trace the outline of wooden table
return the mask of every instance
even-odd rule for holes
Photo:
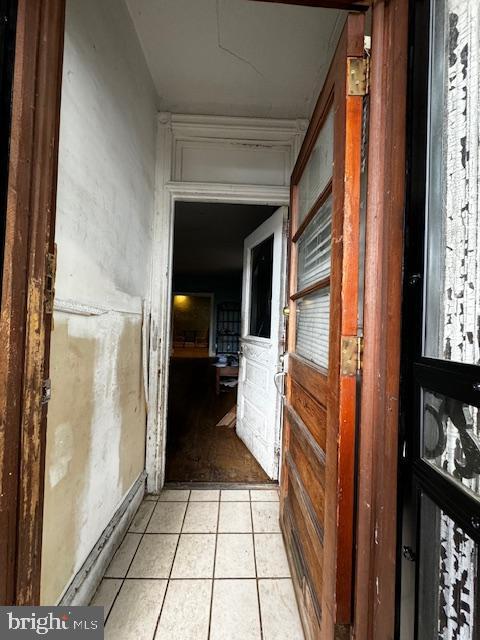
[[[226,377],[234,378],[238,378],[239,366],[229,366],[219,367],[215,365],[216,373],[216,394],[219,395],[220,391],[221,378]]]

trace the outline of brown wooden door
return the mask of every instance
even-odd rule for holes
[[[364,17],[352,13],[348,18],[292,175],[291,190],[292,220],[289,259],[289,283],[288,360],[284,419],[281,488],[281,521],[305,629],[309,638],[327,640],[343,636],[351,622],[352,608],[356,397],[359,378],[359,300],[361,139],[363,98],[360,84],[355,82],[363,66],[364,46]]]

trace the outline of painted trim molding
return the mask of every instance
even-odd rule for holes
[[[142,472],[126,496],[79,571],[72,580],[59,602],[59,606],[84,606],[89,604],[97,589],[113,556],[123,539],[145,495],[145,488],[146,472]]]
[[[171,283],[173,256],[174,209],[176,201],[217,202],[281,206],[289,204],[289,179],[308,124],[306,120],[282,120],[185,115],[162,113],[158,114],[154,243],[152,260],[150,297],[151,323],[149,359],[149,380],[146,457],[147,489],[149,493],[159,493],[164,483],[168,382],[170,343]],[[185,173],[177,158],[187,144],[198,150],[204,150],[209,161],[208,180],[182,180]],[[235,153],[240,149],[249,153],[253,171],[243,168],[240,177],[264,172],[265,181],[274,184],[260,184],[224,179],[235,171],[235,165],[225,168],[227,162],[235,162]],[[255,172],[255,158],[262,156],[258,172]],[[196,169],[191,167],[186,173],[190,176],[195,175]],[[224,150],[229,149],[225,156],[225,163],[221,162]],[[277,164],[280,156],[285,160],[283,165]]]
[[[133,315],[142,316],[142,300],[139,298],[133,301],[130,308],[119,309],[96,305],[85,304],[71,299],[60,299],[56,298],[54,302],[54,311],[67,314],[87,316],[94,316],[105,315],[109,313],[114,313],[126,315]]]

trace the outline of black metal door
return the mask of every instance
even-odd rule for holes
[[[416,0],[412,4],[411,39],[409,148],[404,311],[404,373],[402,397],[402,428],[403,434],[400,488],[403,505],[403,526],[401,530],[398,635],[403,640],[478,640],[480,636],[480,290],[480,3],[476,0]]]

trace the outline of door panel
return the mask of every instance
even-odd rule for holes
[[[289,278],[288,365],[283,443],[283,460],[281,486],[281,520],[306,633],[309,638],[332,638],[351,623],[352,575],[354,510],[353,505],[356,395],[359,376],[357,368],[360,237],[360,161],[363,96],[347,94],[348,68],[352,58],[364,59],[364,20],[362,15],[351,14],[348,18],[292,176],[291,192],[292,228],[289,257]]]
[[[284,304],[285,242],[283,230],[288,208],[282,206],[244,241],[244,259],[239,383],[238,392],[237,433],[272,480],[278,478],[278,456],[281,413],[281,398],[277,392],[275,384],[275,375],[278,371],[280,358],[284,348],[284,322],[281,310]]]
[[[304,423],[309,425],[309,433],[314,439],[317,445],[324,451],[326,450],[326,426],[327,412],[325,407],[320,404],[301,386],[292,378],[290,389],[290,400],[291,406],[295,406],[297,414]]]

